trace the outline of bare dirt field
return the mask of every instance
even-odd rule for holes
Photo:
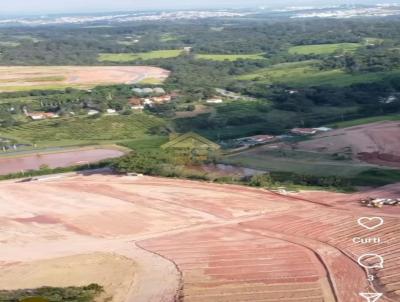
[[[22,183],[8,181],[0,183],[0,289],[58,284],[78,285],[96,282],[108,288],[107,295],[113,295],[113,301],[161,302],[210,302],[262,301],[269,302],[360,302],[358,292],[376,289],[385,293],[383,302],[400,301],[400,279],[398,226],[400,221],[400,212],[386,209],[373,210],[362,207],[355,202],[358,196],[324,192],[304,192],[285,196],[264,190],[231,185],[222,185],[173,179],[103,175],[75,175],[46,181]],[[371,284],[367,282],[366,273],[356,262],[357,256],[367,252],[378,252],[385,258],[385,268],[373,272],[377,279]],[[385,223],[380,230],[368,231],[357,225],[357,217],[372,214],[384,217]],[[382,244],[359,245],[352,242],[353,236],[382,236]],[[399,184],[381,189],[380,193],[397,194],[400,190]],[[118,276],[113,284],[104,275],[108,270],[113,277]],[[75,268],[77,262],[84,263],[81,270]],[[19,275],[28,276],[18,280]]]
[[[166,79],[169,75],[169,71],[160,68],[147,66],[67,66],[26,66],[22,67],[18,66],[6,66],[0,68],[0,92],[36,89],[55,89],[65,87],[73,87],[90,88],[98,85],[121,84],[130,84],[139,82],[148,79],[156,79],[162,81]]]
[[[0,276],[0,285],[2,289],[9,290],[13,290],[23,288],[38,288],[44,285],[56,287],[81,286],[86,286],[92,283],[102,284],[104,288],[104,292],[99,300],[108,299],[111,301],[123,301],[126,297],[135,280],[135,264],[131,259],[121,256],[111,254],[99,253],[93,253],[36,261],[25,263],[12,264],[2,269],[2,273]]]
[[[400,167],[400,122],[379,122],[336,130],[326,133],[320,134],[307,141],[302,142],[298,144],[299,149],[313,151],[324,152],[332,154],[336,153],[341,154],[349,154],[356,158],[369,163],[396,167]]]
[[[125,153],[117,149],[95,148],[81,148],[79,149],[69,150],[50,153],[38,153],[34,154],[10,157],[0,157],[0,175],[4,175],[12,173],[17,173],[22,171],[35,170],[39,170],[41,166],[45,165],[51,168],[66,167],[78,165],[85,165],[89,163],[94,163],[102,160],[119,157],[125,154]]]

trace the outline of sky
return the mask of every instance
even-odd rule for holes
[[[247,8],[260,6],[271,7],[278,7],[290,5],[299,6],[314,5],[318,4],[323,5],[334,4],[375,3],[384,2],[381,0],[315,0],[201,0],[203,1],[195,0],[68,0],[64,1],[56,0],[0,0],[0,15],[12,14],[14,15],[60,13],[70,13],[101,12],[131,10],[174,9],[207,8]]]

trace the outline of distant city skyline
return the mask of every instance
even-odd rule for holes
[[[218,1],[205,0],[200,2],[196,0],[155,0],[151,1],[147,0],[72,0],[65,1],[43,0],[20,0],[4,1],[1,4],[0,15],[10,14],[15,15],[40,14],[63,13],[78,13],[101,12],[131,10],[131,11],[138,10],[173,9],[190,9],[239,8],[266,7],[270,8],[288,6],[332,5],[337,4],[373,4],[385,2],[386,1],[370,0],[349,1],[343,0],[328,0],[324,1],[318,0],[305,0],[301,1],[289,0],[216,0]],[[397,1],[387,1],[391,3]]]

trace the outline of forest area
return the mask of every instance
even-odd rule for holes
[[[145,112],[167,120],[178,130],[192,129],[214,139],[225,139],[268,132],[272,134],[281,134],[293,127],[308,127],[377,115],[398,113],[400,109],[399,95],[400,57],[400,20],[393,18],[342,20],[298,20],[282,19],[270,21],[250,19],[218,19],[152,23],[140,22],[115,26],[98,26],[94,27],[68,26],[18,27],[1,29],[0,65],[28,66],[87,65],[148,65],[162,67],[172,72],[163,85],[166,91],[180,93],[175,101],[146,108]],[[124,114],[129,114],[128,99],[132,97],[131,88],[158,85],[138,83],[134,85],[126,85],[98,87],[89,92],[73,88],[63,89],[45,89],[0,93],[0,122],[3,127],[17,126],[27,121],[20,118],[23,107],[29,107],[37,110],[54,112],[64,115],[71,111],[78,112],[93,107],[101,112],[110,108]],[[194,110],[208,99],[218,96],[216,88],[228,90],[242,97],[233,101],[227,97],[222,104],[211,106],[203,113],[186,118],[177,118],[177,112]]]

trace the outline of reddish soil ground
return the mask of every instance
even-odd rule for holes
[[[400,167],[400,122],[379,122],[336,130],[326,133],[320,134],[307,141],[302,142],[297,146],[301,149],[329,153],[345,153],[350,152],[355,159],[359,159],[373,164]]]
[[[114,149],[89,149],[82,149],[60,152],[41,154],[42,153],[37,154],[21,156],[9,158],[0,158],[0,175],[4,175],[12,173],[17,173],[22,171],[37,170],[43,165],[49,166],[50,168],[65,167],[76,165],[81,165],[98,162],[105,159],[114,158],[124,155],[124,152]]]
[[[26,183],[0,182],[0,270],[17,271],[19,263],[33,263],[38,260],[98,252],[114,253],[133,259],[137,267],[134,283],[125,301],[152,302],[160,301],[219,302],[259,301],[272,302],[361,302],[358,292],[377,290],[386,294],[379,302],[400,301],[400,244],[398,236],[400,213],[392,208],[374,210],[361,207],[356,201],[362,194],[349,195],[323,192],[307,192],[284,196],[268,191],[229,185],[221,185],[181,180],[144,177],[120,177],[112,175],[93,175],[89,176],[71,176],[47,181]],[[385,258],[384,268],[370,271],[376,278],[373,283],[367,282],[366,272],[355,260],[364,253],[378,253]],[[369,231],[356,224],[359,216],[383,216],[386,222],[378,229]],[[357,244],[352,241],[353,237],[379,237],[382,244]],[[393,195],[400,191],[400,186],[389,186],[373,193]]]
[[[97,85],[120,84],[130,84],[139,82],[146,79],[156,79],[162,81],[166,79],[169,75],[169,71],[157,67],[145,66],[44,66],[4,66],[0,68],[0,91],[17,91],[24,87],[39,86],[43,87],[60,86],[67,86],[92,87]]]

